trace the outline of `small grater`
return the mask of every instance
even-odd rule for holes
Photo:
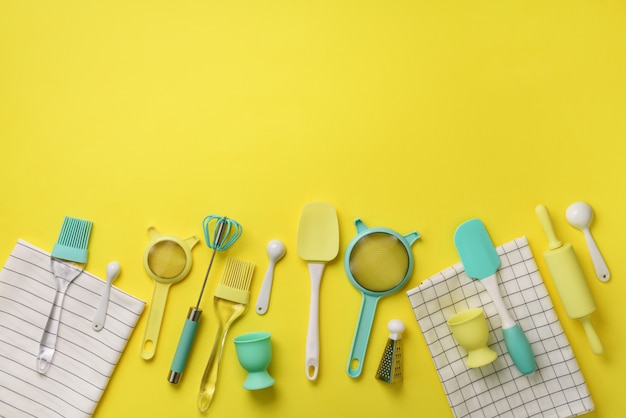
[[[405,329],[404,323],[400,320],[395,319],[390,321],[388,324],[388,328],[390,332],[375,378],[391,384],[402,382],[402,363],[401,334]]]

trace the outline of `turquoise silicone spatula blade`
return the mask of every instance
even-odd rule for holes
[[[467,275],[471,278],[480,280],[488,277],[496,273],[500,263],[500,259],[482,222],[478,219],[472,219],[459,226],[455,234],[454,239],[455,245]]]
[[[480,281],[486,289],[498,311],[501,320],[504,341],[510,356],[519,371],[524,374],[529,374],[535,371],[536,365],[530,344],[522,330],[509,313],[501,296],[498,286],[496,273],[500,264],[500,259],[494,246],[482,222],[478,219],[473,219],[464,223],[457,228],[454,238],[456,248],[466,272],[467,276]]]

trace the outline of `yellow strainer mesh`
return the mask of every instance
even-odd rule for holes
[[[364,288],[374,292],[383,292],[392,289],[404,279],[409,269],[409,254],[400,240],[391,234],[382,232],[376,232],[364,236],[355,243],[349,258],[349,268],[354,279]]]
[[[174,278],[183,272],[186,264],[186,255],[184,250],[177,242],[165,240],[156,243],[149,251],[147,262],[148,266],[154,275],[164,279]]]

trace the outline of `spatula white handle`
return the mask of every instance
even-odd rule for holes
[[[320,263],[309,263],[308,266],[311,283],[311,291],[310,302],[309,319],[306,344],[305,363],[307,380],[316,380],[319,369],[319,292],[321,280],[325,265]]]
[[[513,327],[515,324],[515,322],[508,312],[508,310],[504,304],[497,282],[496,273],[486,278],[479,280],[483,285],[489,294],[497,310],[502,322],[502,328],[505,329]]]

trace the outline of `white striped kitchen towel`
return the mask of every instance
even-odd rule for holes
[[[71,283],[67,291],[62,310],[56,350],[50,369],[44,374],[37,373],[36,365],[40,341],[56,292],[55,282],[50,268],[50,254],[22,240],[18,241],[0,273],[0,417],[88,417],[92,415],[138,320],[146,303],[115,287],[111,289],[110,300],[104,329],[99,332],[92,330],[92,320],[106,282],[85,271]]]

